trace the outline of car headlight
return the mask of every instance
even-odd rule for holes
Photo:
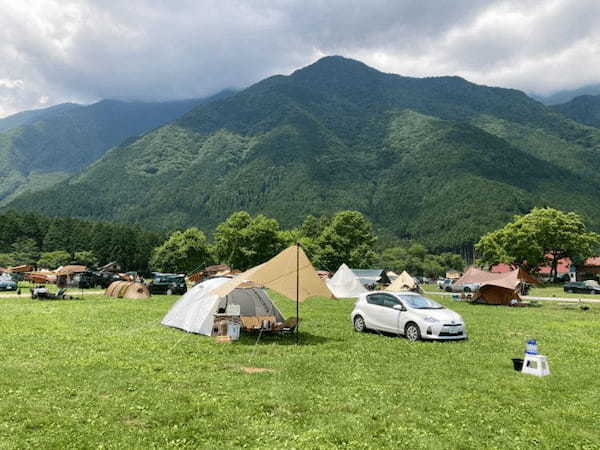
[[[428,316],[424,318],[424,321],[431,323],[439,322],[439,320],[433,317],[429,316]]]

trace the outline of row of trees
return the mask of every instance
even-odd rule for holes
[[[490,266],[500,263],[505,263],[535,273],[543,266],[551,266],[551,277],[555,280],[557,273],[557,265],[561,259],[568,258],[577,263],[597,253],[597,248],[600,243],[600,235],[587,231],[581,217],[573,212],[567,213],[551,208],[534,208],[529,214],[521,216],[515,216],[514,220],[502,228],[484,235],[476,245],[476,249],[480,255],[479,264]]]
[[[368,267],[376,261],[377,255],[375,248],[376,238],[371,225],[362,214],[356,211],[342,211],[331,217],[320,217],[308,216],[300,228],[289,230],[281,230],[278,222],[274,219],[259,215],[253,217],[244,210],[233,214],[216,228],[212,244],[201,230],[194,228],[175,232],[161,245],[155,249],[151,259],[151,266],[161,271],[190,273],[212,263],[225,263],[237,269],[244,270],[259,264],[272,257],[285,248],[299,242],[315,266],[329,270],[335,270],[344,262],[353,267]]]
[[[0,215],[0,266],[9,266],[19,264],[29,264],[52,268],[71,263],[80,263],[85,265],[102,264],[115,261],[131,270],[145,271],[149,269],[148,263],[152,252],[156,245],[164,239],[164,234],[143,230],[139,227],[88,221],[68,218],[52,218],[30,213],[7,212]]]
[[[46,268],[54,268],[65,264],[102,265],[115,260],[128,270],[188,273],[201,269],[210,264],[225,263],[236,269],[244,270],[264,262],[285,248],[299,242],[316,267],[334,272],[343,262],[354,268],[367,268],[376,265],[398,271],[406,270],[416,275],[439,276],[449,267],[462,269],[464,263],[457,254],[431,255],[423,245],[415,244],[404,246],[398,244],[381,252],[377,247],[377,238],[371,224],[359,211],[342,211],[332,216],[308,216],[300,226],[293,229],[283,230],[275,219],[260,215],[252,216],[247,212],[241,211],[233,214],[218,226],[210,237],[196,227],[175,231],[170,236],[142,230],[138,227],[103,223],[67,218],[50,218],[34,214],[9,212],[0,215],[0,248],[5,249],[0,255],[0,266],[31,264]]]

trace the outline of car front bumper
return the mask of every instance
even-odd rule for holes
[[[436,340],[458,340],[467,339],[468,337],[466,330],[463,324],[458,325],[452,324],[435,323],[431,324],[426,324],[421,334],[423,339]]]

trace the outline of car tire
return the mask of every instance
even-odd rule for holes
[[[405,336],[409,341],[414,342],[415,342],[421,339],[421,333],[419,328],[417,324],[413,322],[410,322],[406,324],[404,332]]]
[[[354,330],[360,333],[364,332],[367,330],[365,322],[363,317],[359,315],[356,315],[353,320]]]
[[[471,288],[469,287],[465,287],[464,290],[465,293],[469,293],[471,292]]]
[[[574,290],[573,289],[569,289],[568,288],[567,293],[574,293]]]
[[[173,294],[173,290],[171,289],[167,289],[166,293],[167,295],[171,295]]]

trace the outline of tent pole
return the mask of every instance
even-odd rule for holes
[[[299,326],[300,322],[299,313],[299,252],[300,244],[298,243],[296,244],[297,250],[297,262],[297,266],[296,289],[296,316],[297,320],[296,327],[296,344],[299,345]]]

